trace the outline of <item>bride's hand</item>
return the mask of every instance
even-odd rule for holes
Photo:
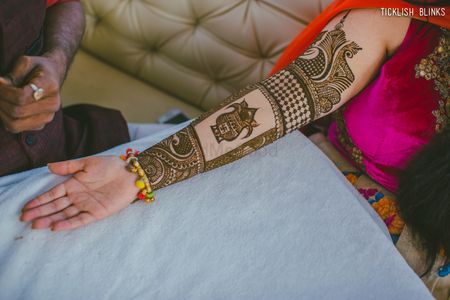
[[[70,179],[27,203],[22,210],[21,221],[27,222],[32,220],[32,229],[38,229],[50,228],[55,231],[74,229],[105,218],[128,206],[134,199],[139,190],[135,187],[136,175],[126,170],[126,163],[117,157],[111,156],[93,157],[82,159],[49,164],[49,168],[52,173],[60,175],[73,175]]]

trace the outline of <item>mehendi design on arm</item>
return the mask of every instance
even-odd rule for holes
[[[201,173],[227,164],[257,150],[291,132],[330,112],[341,100],[342,94],[356,79],[347,61],[363,49],[354,42],[348,41],[342,27],[346,16],[331,30],[322,32],[308,49],[289,66],[260,83],[250,85],[229,97],[214,110],[205,113],[187,127],[140,154],[139,160],[149,178],[154,189],[158,189]]]
[[[199,145],[197,136],[192,126],[190,125],[182,130],[143,152],[139,156],[139,160],[154,189],[158,189],[179,181],[189,178],[204,171],[204,160],[202,150]]]
[[[208,171],[230,163],[239,159],[273,142],[277,139],[276,136],[276,130],[272,129],[260,135],[253,138],[247,142],[240,146],[216,158],[206,162],[205,167],[205,171]]]
[[[355,77],[347,61],[363,49],[355,43],[347,41],[345,33],[342,29],[343,24],[341,20],[332,31],[323,31],[312,45],[306,51],[301,57],[297,58],[291,70],[302,79],[308,87],[315,105],[316,113],[315,118],[318,118],[331,111],[334,105],[340,102],[342,93],[354,83]]]
[[[259,125],[254,119],[257,108],[249,108],[247,103],[244,98],[242,102],[236,103],[231,104],[228,108],[232,108],[232,111],[221,114],[216,120],[216,125],[210,126],[218,143],[225,141],[233,141],[240,135],[242,131],[247,130],[247,134],[243,138],[249,137],[253,133],[253,128]]]

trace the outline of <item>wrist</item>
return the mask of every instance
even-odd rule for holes
[[[123,180],[126,184],[127,188],[132,196],[133,197],[133,201],[132,203],[137,199],[136,195],[140,192],[140,188],[136,187],[135,183],[138,178],[136,175],[128,170],[128,163],[127,163],[119,158],[116,157],[114,158],[120,160],[120,170],[118,173]]]
[[[58,76],[61,85],[66,75],[68,66],[68,60],[66,55],[63,50],[56,48],[55,49],[49,50],[45,52],[42,56],[46,58],[52,62],[54,66]]]
[[[135,186],[140,190],[137,194],[137,198],[146,202],[147,203],[151,203],[155,201],[154,193],[153,189],[147,176],[145,172],[141,166],[137,156],[139,153],[139,151],[134,151],[130,148],[128,148],[125,155],[121,155],[120,158],[128,164],[127,170],[136,175],[137,179],[135,182]]]

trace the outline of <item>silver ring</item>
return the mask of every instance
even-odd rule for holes
[[[29,84],[29,85],[33,91],[33,99],[34,97],[35,101],[38,101],[43,98],[44,94],[44,89],[40,88],[34,84],[32,83]]]

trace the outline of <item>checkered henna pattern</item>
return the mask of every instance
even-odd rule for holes
[[[284,121],[285,133],[291,132],[312,121],[314,108],[310,100],[308,89],[302,81],[297,79],[293,73],[285,69],[266,80],[262,82],[262,85],[266,87],[268,91],[277,102],[282,112],[282,117]]]

